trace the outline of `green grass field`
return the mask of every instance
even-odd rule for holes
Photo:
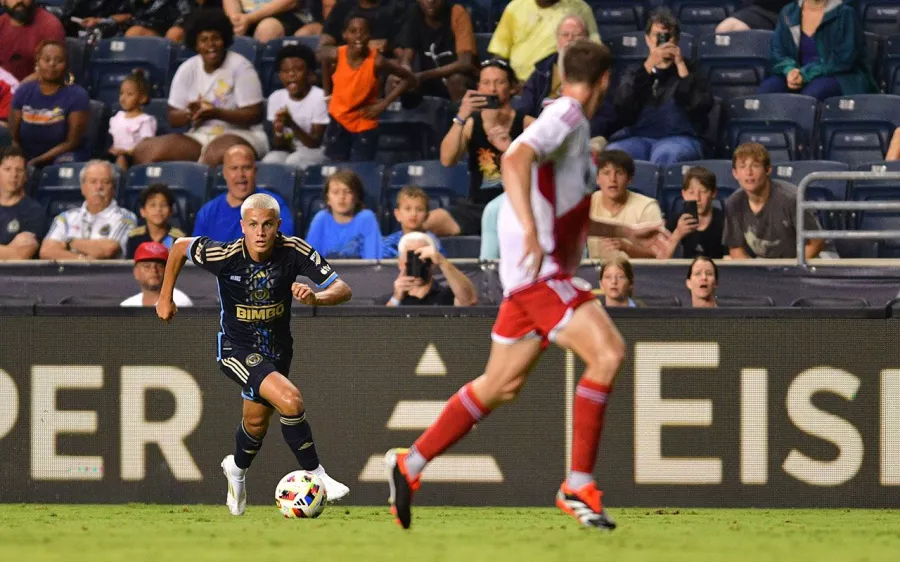
[[[392,523],[385,509],[330,506],[318,520],[284,520],[274,507],[251,507],[243,518],[229,517],[224,506],[182,506],[126,505],[122,506],[0,505],[0,561],[152,561],[286,560],[366,562],[380,560],[421,561],[432,560],[518,562],[529,560],[672,561],[763,561],[776,560],[853,561],[900,560],[900,510],[612,509],[620,528],[609,534],[581,528],[552,508],[417,508],[413,528],[406,533]]]

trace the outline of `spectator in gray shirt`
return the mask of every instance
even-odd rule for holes
[[[792,184],[770,178],[771,166],[769,155],[765,147],[756,143],[745,143],[736,149],[733,156],[733,175],[742,188],[727,199],[725,206],[726,219],[724,233],[724,244],[728,247],[730,257],[734,259],[767,258],[796,258],[796,222],[797,188]],[[824,240],[812,239],[806,241],[805,254],[807,259],[816,258],[826,245]],[[821,230],[817,220],[811,212],[805,212],[803,228],[807,230]]]

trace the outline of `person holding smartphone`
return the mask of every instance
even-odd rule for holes
[[[717,179],[714,173],[702,167],[691,167],[683,177],[682,188],[683,207],[681,213],[673,213],[667,223],[667,228],[672,234],[669,241],[668,257],[674,256],[680,246],[682,258],[692,259],[698,256],[704,256],[715,259],[721,259],[726,252],[722,242],[725,222],[725,213],[713,205],[717,192]]]
[[[398,263],[399,273],[394,283],[393,293],[385,306],[435,305],[452,306],[474,306],[477,302],[477,292],[473,283],[454,265],[441,255],[432,237],[423,232],[410,232],[401,237],[398,246]],[[447,283],[443,285],[434,279],[433,271],[435,267],[439,268]]]
[[[508,63],[500,59],[492,59],[482,63],[477,91],[470,90],[465,93],[458,112],[441,144],[440,157],[442,165],[449,167],[458,163],[464,154],[468,154],[469,186],[467,198],[456,201],[449,209],[434,209],[429,215],[424,228],[439,236],[480,235],[482,214],[487,203],[503,193],[501,179],[500,158],[510,145],[535,118],[511,107],[511,98],[518,90],[519,83],[515,73]]]

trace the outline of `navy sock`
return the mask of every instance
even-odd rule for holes
[[[257,438],[250,435],[246,430],[242,421],[235,434],[236,446],[235,448],[234,459],[236,466],[241,469],[248,469],[262,445],[263,441],[263,437]]]
[[[280,420],[284,439],[297,459],[299,464],[304,470],[311,471],[315,469],[320,465],[313,439],[310,426],[305,417],[305,413],[302,413],[297,416],[281,416]]]

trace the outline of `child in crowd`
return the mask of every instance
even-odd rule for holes
[[[629,260],[623,257],[616,257],[604,262],[600,271],[600,286],[603,304],[607,307],[638,307],[633,297],[634,279],[634,270]]]
[[[368,46],[370,25],[368,20],[359,14],[348,17],[343,36],[347,44],[341,47],[323,46],[319,48],[318,57],[323,65],[323,79],[326,92],[330,93],[329,112],[331,119],[325,134],[325,154],[331,161],[370,161],[374,159],[378,143],[378,116],[383,112],[408,89],[412,89],[416,82],[414,74],[406,68],[386,58]],[[403,81],[382,100],[378,99],[380,72],[397,75]]]
[[[727,251],[722,243],[725,220],[725,212],[713,205],[717,195],[717,179],[714,173],[702,167],[691,167],[683,177],[682,196],[684,203],[680,213],[674,213],[670,216],[666,227],[672,234],[669,241],[668,257],[673,257],[680,247],[682,258],[691,259],[699,255],[703,255],[720,260]]]
[[[328,207],[318,212],[311,222],[306,241],[328,259],[381,259],[381,234],[375,214],[371,210],[363,209],[364,194],[362,181],[357,174],[347,170],[339,170],[326,179],[322,197]]]
[[[267,119],[273,124],[273,150],[264,157],[263,162],[286,164],[302,169],[312,165],[320,164],[326,159],[322,142],[326,127],[329,122],[328,110],[324,90],[309,83],[315,69],[315,53],[306,45],[286,45],[280,49],[275,59],[279,78],[284,87],[272,93],[268,99]]]
[[[144,139],[154,137],[157,130],[157,122],[156,118],[143,112],[143,106],[149,102],[150,85],[142,69],[136,69],[124,79],[120,87],[119,104],[121,108],[109,121],[109,132],[113,140],[109,153],[115,157],[115,163],[124,170],[133,162],[133,151],[136,145]]]
[[[175,202],[173,193],[167,185],[162,183],[156,183],[149,186],[142,191],[139,197],[140,215],[145,220],[145,225],[139,226],[131,230],[127,242],[126,250],[128,259],[132,259],[138,246],[145,242],[159,242],[170,250],[175,239],[186,236],[184,232],[177,228],[171,226],[170,222],[173,212]]]
[[[423,189],[417,186],[411,185],[403,188],[398,192],[394,217],[400,225],[401,229],[383,238],[382,249],[382,258],[396,258],[398,254],[398,245],[401,237],[410,232],[423,232],[425,222],[429,213],[429,197]],[[437,250],[441,252],[440,240],[432,233],[426,232],[435,242]]]

